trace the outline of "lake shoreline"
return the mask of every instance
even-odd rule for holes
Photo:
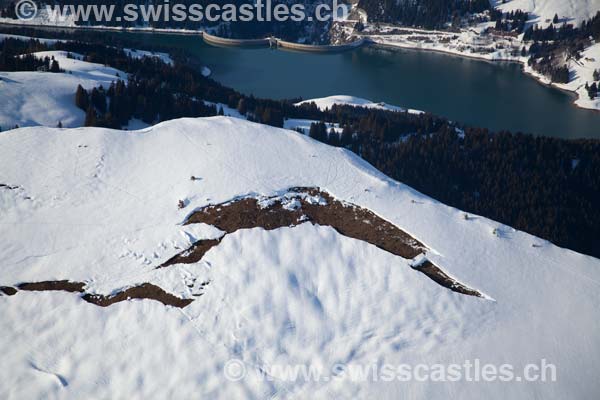
[[[464,58],[481,61],[489,62],[494,64],[499,63],[506,63],[519,64],[523,73],[532,78],[541,85],[554,89],[569,95],[573,98],[571,105],[576,108],[593,112],[600,113],[600,108],[583,107],[576,102],[581,98],[576,90],[568,89],[548,80],[548,78],[536,72],[529,67],[526,60],[521,57],[515,58],[489,58],[482,54],[472,53],[468,54],[451,50],[452,49],[422,47],[422,46],[401,45],[377,42],[372,42],[371,46],[377,48],[385,49],[393,51],[396,50],[411,50],[429,52]]]
[[[568,89],[548,81],[546,77],[536,72],[529,68],[526,61],[515,59],[492,59],[470,54],[459,53],[452,51],[447,51],[442,49],[426,48],[415,46],[400,46],[384,43],[373,42],[369,45],[374,48],[393,51],[403,50],[414,51],[420,51],[440,54],[455,57],[463,58],[495,64],[501,63],[516,64],[520,66],[523,74],[535,80],[538,84],[561,92],[570,96],[573,100],[570,104],[570,106],[595,113],[600,113],[600,109],[580,106],[577,102],[580,98],[577,91]]]
[[[180,47],[205,60],[212,60],[213,78],[244,93],[275,99],[292,98],[320,98],[338,94],[347,94],[394,104],[400,104],[427,111],[456,121],[493,130],[504,130],[567,138],[598,138],[598,133],[594,128],[600,121],[598,112],[585,113],[591,109],[574,104],[578,93],[546,82],[526,70],[526,63],[515,59],[489,59],[502,53],[479,57],[475,54],[458,54],[454,51],[411,46],[396,46],[367,40],[349,51],[304,51],[279,47],[284,52],[271,52],[266,44],[251,52],[236,50],[244,47],[210,43],[202,38],[200,32],[183,32],[113,29],[101,29],[106,35],[126,38],[130,36],[139,40],[138,46],[157,45],[174,49]],[[450,101],[423,97],[422,87],[434,82],[437,88],[453,94]],[[21,32],[21,35],[43,37],[46,30],[50,38],[58,32],[74,32],[79,28],[41,26],[38,32]],[[266,70],[256,69],[262,62],[277,62],[278,68],[274,69],[265,65]],[[290,83],[285,91],[275,83],[278,78]],[[0,23],[6,33],[10,35],[13,25]],[[529,99],[513,102],[511,94],[522,93],[517,97]],[[295,68],[298,62],[307,65],[309,70]],[[541,118],[548,113],[561,118]],[[537,114],[540,118],[526,118],[524,112],[532,116]],[[507,112],[514,117],[504,118],[500,115]],[[251,73],[259,79],[247,81]],[[381,62],[391,65],[381,70]],[[310,71],[308,76],[293,75]],[[296,55],[285,56],[281,53],[299,53]],[[418,84],[408,76],[418,77]],[[481,78],[489,75],[489,83]],[[501,70],[514,71],[505,75]],[[81,32],[93,29],[97,28],[82,28]],[[481,95],[487,98],[475,101]],[[497,112],[498,107],[507,111]],[[475,61],[473,66],[467,60]],[[369,77],[366,81],[360,77]]]
[[[420,45],[416,45],[385,42],[375,40],[371,37],[378,35],[361,35],[361,39],[345,45],[309,45],[285,41],[281,39],[273,37],[254,39],[241,39],[223,38],[204,31],[195,31],[182,29],[148,28],[133,28],[98,26],[91,27],[87,26],[70,26],[48,25],[15,23],[0,21],[0,26],[12,27],[10,26],[51,30],[87,30],[91,31],[156,34],[164,34],[188,36],[201,36],[205,43],[214,46],[241,48],[263,47],[287,51],[293,51],[315,53],[332,53],[353,50],[362,47],[371,47],[390,50],[398,50],[398,49],[423,51],[494,63],[515,63],[521,65],[523,73],[531,77],[544,86],[556,89],[573,97],[572,106],[582,109],[598,113],[600,109],[581,106],[577,102],[580,97],[576,90],[572,90],[547,81],[547,78],[528,68],[527,62],[523,57],[507,58],[489,58],[484,54],[459,52],[451,49],[424,47]]]

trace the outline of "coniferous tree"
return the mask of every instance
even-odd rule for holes
[[[57,73],[61,72],[60,67],[58,61],[53,58],[51,62],[49,71],[53,73]]]
[[[76,92],[75,99],[75,103],[77,107],[85,111],[88,109],[89,103],[87,91],[80,85],[78,85]]]
[[[84,124],[84,126],[97,126],[97,120],[96,113],[93,107],[94,106],[89,105],[87,109]]]
[[[237,108],[238,112],[243,116],[245,116],[246,115],[248,111],[245,98],[240,98],[239,102],[238,100]]]

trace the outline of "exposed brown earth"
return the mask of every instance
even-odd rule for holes
[[[193,302],[193,299],[183,299],[166,292],[159,287],[149,283],[145,283],[139,286],[129,288],[112,296],[108,296],[89,294],[84,294],[83,299],[93,304],[103,307],[107,307],[118,302],[134,299],[150,299],[158,301],[166,305],[183,308]]]
[[[429,261],[425,261],[424,263],[414,269],[423,273],[431,279],[437,283],[456,292],[467,295],[479,297],[483,297],[482,294],[475,290],[470,288],[451,278],[438,267]]]
[[[185,224],[204,223],[214,226],[227,233],[222,237],[214,240],[201,240],[185,251],[173,257],[158,268],[180,263],[194,263],[200,261],[206,252],[213,247],[218,245],[225,235],[243,229],[262,228],[266,230],[272,230],[284,227],[291,227],[308,222],[318,225],[331,227],[342,235],[367,242],[400,257],[411,260],[427,251],[427,247],[404,231],[370,211],[355,205],[339,201],[317,188],[290,188],[286,195],[262,199],[247,197],[221,204],[208,206],[190,215]],[[437,283],[449,289],[462,294],[483,297],[478,291],[471,289],[451,278],[429,261],[425,260],[420,266],[413,269],[423,273]]]
[[[222,239],[222,237],[218,239],[201,240],[193,244],[191,248],[183,252],[178,254],[171,258],[158,267],[160,268],[169,266],[175,264],[191,264],[200,261],[206,252],[213,247],[218,245]]]
[[[176,264],[189,264],[199,262],[211,248],[219,245],[225,235],[244,229],[261,228],[268,230],[295,226],[305,223],[331,227],[342,235],[367,242],[404,259],[412,260],[428,251],[426,246],[399,228],[368,210],[352,204],[342,202],[317,188],[291,188],[285,195],[259,199],[252,197],[241,198],[226,203],[208,206],[190,215],[185,224],[205,223],[214,226],[226,233],[218,239],[199,240],[188,249],[174,256],[157,268],[161,268]],[[129,288],[110,296],[85,293],[85,283],[61,280],[53,281],[21,283],[15,287],[0,286],[0,293],[11,296],[19,291],[62,291],[80,293],[82,299],[97,306],[106,307],[116,303],[132,299],[152,299],[167,305],[182,308],[190,304],[194,300],[180,298],[165,291],[159,287],[149,283]],[[480,297],[484,297],[481,293],[462,284],[449,276],[441,269],[425,258],[417,265],[413,265],[413,269],[422,273],[438,284],[460,294]]]
[[[84,291],[85,284],[80,282],[73,282],[65,280],[61,280],[59,281],[47,281],[27,283],[22,283],[16,286],[19,290],[28,291],[56,291],[77,292],[82,293]]]
[[[232,202],[206,207],[192,214],[184,224],[205,223],[214,226],[228,233],[232,233],[240,229],[249,229],[259,227],[268,230],[294,226],[307,222],[323,226],[329,226],[345,236],[365,241],[401,257],[411,259],[422,253],[427,249],[424,245],[397,227],[370,211],[348,203],[343,203],[333,198],[328,194],[315,188],[291,188],[288,197],[275,197],[260,201],[255,198],[244,198]],[[300,203],[298,207],[293,207],[294,202]],[[320,203],[316,199],[321,199],[325,201]]]
[[[106,307],[116,303],[132,299],[150,299],[158,301],[166,305],[183,308],[191,303],[194,299],[183,299],[166,292],[159,287],[149,283],[145,283],[139,286],[128,288],[114,295],[109,296],[85,293],[85,283],[81,282],[73,282],[65,280],[59,281],[50,281],[23,283],[17,285],[17,289],[4,286],[0,288],[2,292],[8,295],[15,295],[19,290],[24,291],[63,291],[77,293],[83,293],[81,297],[84,300],[97,306]]]
[[[15,288],[7,286],[1,286],[0,288],[0,292],[3,294],[10,296],[11,296],[17,293],[17,291]]]

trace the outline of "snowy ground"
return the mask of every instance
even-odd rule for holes
[[[579,60],[571,60],[567,63],[570,70],[571,81],[567,84],[552,84],[556,87],[576,93],[578,97],[575,103],[578,107],[596,110],[600,110],[600,97],[596,97],[593,101],[589,96],[585,87],[586,83],[590,85],[594,82],[600,86],[600,81],[594,81],[593,75],[595,70],[600,70],[600,43],[597,43],[582,52],[582,58]],[[551,84],[549,79],[541,75],[526,65],[525,71],[544,83]]]
[[[383,26],[372,32],[365,30],[366,37],[383,46],[391,48],[405,48],[435,51],[472,58],[494,61],[520,61],[520,54],[523,44],[518,38],[493,36],[480,34],[481,26],[463,30],[458,33],[443,31],[432,31],[409,28],[402,28],[394,26]]]
[[[25,36],[0,33],[0,42],[1,42],[6,38],[16,39],[26,41],[33,39],[37,40],[41,43],[50,45],[55,44],[55,43],[60,40],[34,37]]]
[[[318,108],[323,111],[329,109],[334,105],[347,105],[367,108],[402,112],[407,111],[410,113],[415,113],[420,114],[422,111],[407,109],[382,102],[375,102],[354,96],[342,95],[329,96],[329,97],[309,99],[295,104],[300,105],[308,103],[315,103]]]
[[[304,134],[309,134],[311,125],[314,123],[320,122],[316,120],[302,119],[284,119],[284,128],[286,129],[298,131]],[[337,133],[341,133],[344,129],[337,123],[326,123],[328,133],[332,129]]]
[[[578,26],[582,22],[591,18],[600,10],[600,0],[510,0],[506,1],[502,0],[491,0],[495,5],[499,9],[506,13],[513,11],[520,10],[530,13],[530,17],[529,24],[537,24],[542,28],[552,23],[554,16],[558,15],[560,22],[565,22]]]
[[[127,76],[125,72],[101,65],[83,61],[81,55],[73,54],[77,59],[68,58],[65,51],[49,51],[35,53],[38,57],[53,56],[58,60],[61,68],[66,73],[54,74],[42,72],[0,72],[0,97],[6,100],[0,111],[0,129],[12,129],[16,125],[23,126],[36,126],[40,125],[54,127],[61,121],[64,127],[78,127],[83,126],[85,113],[75,106],[74,97],[77,86],[81,85],[86,89],[102,86],[107,87],[116,79],[127,80]],[[166,53],[131,49],[123,49],[132,58],[155,57],[168,64],[173,65],[173,59]],[[131,120],[126,129],[132,130],[144,128],[148,125],[138,120]],[[0,41],[9,38],[24,40],[29,40],[33,37],[5,34],[0,34]],[[51,45],[58,40],[34,37],[41,42]],[[202,73],[210,75],[209,69]]]
[[[3,130],[13,128],[16,124],[21,127],[41,125],[55,127],[60,121],[64,127],[72,127],[83,126],[85,113],[75,106],[75,94],[78,84],[87,89],[102,86],[107,87],[114,81],[118,79],[125,80],[127,75],[121,71],[98,64],[90,63],[76,59],[67,58],[67,53],[62,51],[36,52],[36,57],[54,56],[65,73],[33,72],[0,72],[0,97],[3,102],[0,112],[0,126]]]
[[[600,390],[597,374],[600,357],[597,346],[600,335],[600,260],[574,253],[481,217],[465,215],[388,178],[351,153],[312,141],[304,135],[225,117],[168,121],[142,131],[126,132],[96,128],[58,129],[35,127],[0,133],[0,183],[19,188],[0,188],[0,285],[55,279],[83,280],[91,291],[104,294],[147,281],[181,297],[191,298],[193,282],[210,281],[204,294],[183,310],[149,300],[123,302],[104,309],[84,302],[77,295],[59,292],[25,292],[0,297],[0,352],[7,367],[0,369],[0,398],[190,398],[291,398],[532,399],[594,398]],[[292,186],[319,186],[336,197],[369,209],[419,239],[432,251],[426,256],[464,283],[490,295],[495,301],[460,295],[440,286],[409,267],[408,262],[358,240],[348,239],[330,228],[308,225],[274,230],[250,229],[230,234],[197,264],[154,268],[198,239],[220,237],[220,232],[208,225],[180,225],[194,209],[251,193],[272,196]],[[453,382],[310,380],[261,379],[254,366],[309,364],[316,366],[417,363],[458,363],[479,358],[485,363],[512,363],[516,368],[545,359],[557,366],[557,382]],[[229,359],[242,360],[248,372],[245,380],[226,381],[223,369]],[[190,204],[182,210],[176,206],[180,199]]]
[[[305,100],[295,104],[298,105],[314,102],[320,110],[325,110],[330,108],[335,104],[346,105],[391,111],[396,111],[400,112],[407,111],[410,113],[423,113],[421,111],[410,109],[406,109],[396,106],[383,103],[375,103],[368,100],[357,97],[344,95],[335,95],[327,97]],[[316,120],[304,119],[285,118],[283,128],[290,130],[299,131],[304,134],[309,134],[311,124],[320,122]],[[222,109],[225,116],[241,119],[248,119],[241,115],[237,110],[221,103],[216,103],[205,101],[206,105],[214,105],[218,108]],[[328,131],[333,128],[334,131],[341,134],[343,130],[339,123],[326,123]]]
[[[142,50],[132,49],[128,49],[124,49],[126,54],[130,57],[139,59],[144,57],[148,57],[157,58],[166,64],[173,65],[173,61],[169,54],[160,52],[154,52]]]

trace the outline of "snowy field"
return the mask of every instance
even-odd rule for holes
[[[329,109],[334,105],[348,105],[357,107],[361,107],[373,109],[402,112],[406,111],[410,113],[420,114],[422,111],[407,109],[382,102],[373,102],[369,100],[353,96],[343,95],[335,95],[327,97],[311,99],[305,100],[295,104],[300,105],[310,103],[315,103],[318,108],[323,111]]]
[[[530,14],[529,24],[537,24],[541,27],[545,27],[552,23],[554,16],[558,14],[559,20],[578,26],[585,20],[589,19],[595,15],[600,9],[600,0],[510,0],[506,1],[500,0],[490,0],[496,7],[506,13],[517,10],[521,10]]]
[[[311,125],[321,121],[306,119],[285,119],[283,128],[287,129],[297,131],[307,135],[309,134]],[[328,133],[333,129],[336,133],[341,134],[343,130],[338,123],[325,123],[327,128]]]
[[[95,128],[61,129],[34,127],[0,133],[0,185],[0,218],[0,285],[15,285],[21,282],[67,279],[86,283],[88,292],[107,294],[148,281],[177,296],[195,300],[184,309],[169,307],[152,300],[125,301],[104,309],[82,301],[77,294],[61,292],[24,292],[0,297],[0,350],[6,367],[0,370],[0,398],[230,398],[531,399],[592,399],[600,392],[598,341],[600,337],[600,262],[481,217],[465,215],[386,177],[350,152],[321,144],[295,132],[263,126],[231,117],[172,120],[135,133]],[[494,301],[456,294],[410,268],[409,262],[364,242],[348,238],[329,228],[307,224],[270,231],[249,228],[228,235],[198,263],[155,268],[199,239],[220,237],[218,229],[204,224],[181,225],[192,210],[245,195],[275,195],[292,186],[319,186],[336,198],[365,207],[409,233],[431,249],[427,257],[462,282],[489,295]],[[320,381],[263,379],[255,367],[298,363],[330,367],[335,364],[461,363],[475,358],[487,363],[523,365],[544,359],[557,366],[557,382],[448,382]],[[242,360],[247,371],[246,379],[227,381],[223,369],[230,359]],[[201,297],[194,297],[199,282],[208,282]],[[188,205],[178,209],[179,199]]]
[[[571,80],[568,84],[556,83],[552,83],[550,79],[542,75],[526,64],[524,67],[525,72],[529,74],[544,84],[551,85],[564,90],[570,91],[575,93],[577,98],[574,103],[579,107],[594,110],[600,110],[600,97],[591,100],[585,87],[586,83],[590,85],[594,82],[600,86],[600,81],[594,81],[593,75],[595,70],[600,70],[600,43],[596,43],[583,51],[581,60],[569,60],[567,64],[569,71]]]
[[[520,53],[523,43],[516,38],[505,38],[484,36],[480,33],[490,23],[484,23],[472,28],[457,33],[444,31],[433,31],[408,28],[400,28],[393,26],[383,26],[372,32],[365,30],[369,38],[380,45],[389,48],[406,48],[440,52],[465,57],[493,61],[521,61]],[[404,33],[398,34],[391,33],[395,30]]]
[[[127,75],[123,72],[113,68],[66,57],[68,53],[61,51],[35,52],[36,57],[42,58],[46,56],[55,58],[65,73],[33,72],[0,72],[0,96],[3,102],[0,112],[0,126],[3,130],[13,128],[16,124],[21,127],[41,125],[55,127],[60,121],[64,127],[76,127],[84,125],[85,112],[75,106],[75,94],[78,84],[88,90],[103,85],[106,89],[114,80],[127,80]],[[82,56],[72,53],[75,58]]]
[[[569,64],[570,73],[572,77],[572,81],[565,85],[556,85],[562,88],[575,92],[579,95],[576,103],[579,107],[591,109],[600,110],[600,97],[596,97],[593,101],[589,98],[587,90],[585,88],[586,83],[591,85],[594,81],[597,85],[600,85],[600,81],[595,81],[593,75],[595,70],[600,70],[600,42],[586,49],[582,54],[583,58],[577,61],[571,60]]]
[[[0,127],[4,130],[14,128],[16,124],[20,127],[39,125],[53,127],[57,126],[60,121],[64,127],[80,127],[84,125],[85,112],[75,106],[75,94],[78,84],[88,90],[101,86],[108,88],[112,82],[118,79],[127,81],[127,76],[125,72],[98,64],[86,62],[80,54],[71,53],[72,58],[67,58],[67,52],[61,51],[47,51],[34,53],[38,58],[49,57],[54,57],[65,72],[57,74],[42,72],[21,71],[17,72],[0,72],[0,97],[6,100],[0,110]],[[172,65],[173,61],[169,54],[133,49],[124,49],[127,55],[134,58],[155,57],[167,64]],[[144,128],[148,125],[138,120],[131,120],[127,127],[129,130]],[[33,37],[14,35],[0,34],[0,42],[6,38],[10,38],[28,41]],[[39,42],[51,45],[58,40],[35,37]],[[207,70],[202,72],[209,75],[211,71]]]
[[[60,40],[52,39],[41,38],[35,37],[35,38],[27,36],[8,34],[0,33],[0,42],[7,38],[16,39],[26,41],[33,39],[37,40],[41,43],[45,44],[52,45],[59,41]]]

